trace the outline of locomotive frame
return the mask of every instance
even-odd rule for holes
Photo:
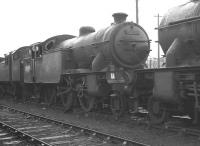
[[[135,110],[137,111],[137,107],[140,106],[148,110],[150,117],[150,122],[156,124],[161,123],[166,121],[169,116],[176,115],[188,115],[193,121],[193,123],[199,123],[200,108],[199,79],[199,69],[200,71],[199,62],[200,55],[199,53],[200,45],[199,28],[200,18],[199,20],[200,10],[200,1],[192,1],[185,4],[175,7],[171,9],[164,15],[159,27],[158,32],[159,42],[166,57],[166,68],[154,69],[137,70],[136,72],[137,78],[134,91],[134,97],[136,104]]]

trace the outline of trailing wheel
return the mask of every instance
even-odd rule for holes
[[[111,103],[110,101],[111,105],[111,109],[113,116],[114,114],[115,119],[118,119],[121,115],[122,117],[123,112],[124,114],[125,108],[124,96],[120,95],[122,94],[116,93],[114,94],[112,94],[111,97]]]
[[[95,97],[90,96],[86,94],[82,94],[81,96],[78,96],[79,102],[82,109],[86,112],[90,112],[94,107],[95,101]]]
[[[150,119],[151,124],[158,124],[162,123],[166,121],[169,115],[169,114],[166,109],[163,105],[163,103],[159,101],[152,97],[151,97],[148,102],[148,108]]]

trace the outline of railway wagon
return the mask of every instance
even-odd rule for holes
[[[169,10],[164,16],[161,22],[158,30],[159,32],[159,42],[166,56],[166,68],[155,69],[139,70],[137,71],[137,75],[138,79],[135,91],[135,95],[140,103],[145,103],[145,108],[149,110],[150,116],[152,123],[160,123],[165,121],[171,115],[189,115],[192,119],[194,123],[198,123],[199,119],[200,107],[200,102],[199,104],[200,96],[199,88],[200,84],[199,75],[200,64],[199,60],[200,56],[199,49],[200,51],[200,39],[199,35],[200,25],[200,0],[192,0],[185,4],[176,7]]]
[[[60,35],[55,37],[50,38],[43,42],[39,42],[31,45],[29,46],[25,46],[20,48],[15,51],[11,52],[3,58],[0,64],[1,73],[0,74],[1,95],[10,95],[14,97],[15,98],[19,98],[23,97],[23,101],[32,96],[38,98],[42,91],[40,88],[42,81],[38,79],[42,77],[38,75],[41,70],[41,64],[52,71],[53,69],[50,68],[52,67],[49,63],[49,69],[44,62],[48,62],[50,60],[48,57],[53,47],[55,47],[60,42],[69,38],[71,38],[75,36],[67,35]],[[54,70],[53,72],[47,72],[49,73],[44,72],[43,77],[46,73],[47,76],[53,74],[55,74]],[[49,82],[53,83],[51,81],[47,82],[47,80],[45,81],[48,85]],[[47,100],[45,95],[44,97],[43,95],[44,100]],[[61,74],[57,72],[57,77]],[[36,64],[36,62],[39,62],[40,60],[41,62]],[[62,58],[58,58],[56,59],[60,59]]]

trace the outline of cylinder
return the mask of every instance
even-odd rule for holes
[[[124,22],[127,15],[123,13],[118,14],[114,14],[114,18],[118,17],[117,18],[117,24],[116,22],[110,26],[95,32],[91,32],[91,33],[70,39],[63,42],[59,47],[62,48],[70,48],[73,52],[73,56],[79,68],[92,68],[92,66],[95,71],[99,71],[106,67],[110,63],[112,63],[119,67],[127,68],[132,69],[144,65],[148,55],[150,51],[150,44],[148,36],[144,29],[140,26],[132,22]]]

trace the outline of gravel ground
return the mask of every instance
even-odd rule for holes
[[[119,136],[124,137],[141,142],[142,143],[148,144],[152,146],[200,146],[200,138],[178,134],[173,132],[169,132],[165,130],[158,130],[149,128],[146,126],[139,124],[135,122],[126,122],[119,120],[120,121],[110,120],[113,119],[107,116],[109,115],[107,115],[103,117],[96,114],[92,116],[89,114],[80,114],[80,112],[76,112],[64,113],[60,110],[56,109],[48,108],[43,105],[38,105],[30,103],[22,104],[24,103],[17,103],[12,101],[6,100],[0,100],[0,103],[29,112],[40,115],[66,122],[74,124],[93,129],[99,131]]]

